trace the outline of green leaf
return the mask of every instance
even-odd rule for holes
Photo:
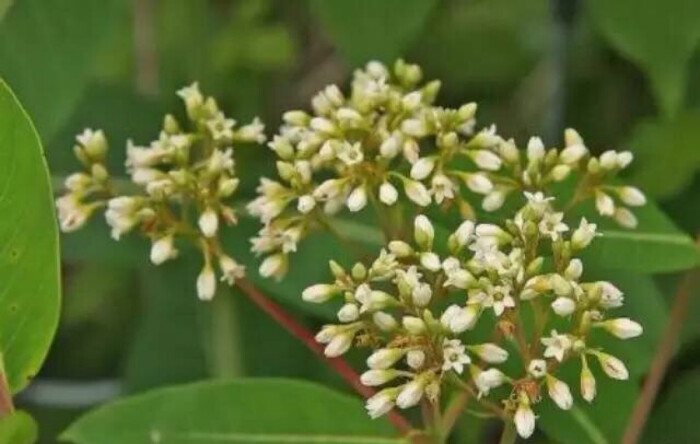
[[[90,78],[96,57],[112,31],[112,25],[122,18],[126,19],[126,2],[115,0],[75,0],[68,2],[61,0],[21,0],[11,8],[0,26],[0,73],[13,87],[34,118],[38,130],[43,140],[47,142],[69,115]]]
[[[0,162],[3,172],[0,176],[0,271],[0,351],[3,355],[8,383],[12,392],[18,392],[37,373],[46,355],[58,322],[60,299],[59,268],[57,229],[47,169],[43,158],[41,144],[28,116],[6,84],[0,79]]]
[[[592,0],[586,3],[591,18],[600,31],[617,50],[637,64],[645,71],[650,82],[653,93],[661,109],[666,116],[671,116],[676,113],[682,104],[687,82],[687,66],[700,38],[700,2],[693,0],[669,0],[661,4],[655,0]]]
[[[299,443],[386,444],[407,442],[393,437],[393,430],[385,420],[371,420],[366,414],[360,401],[311,383],[279,379],[248,379],[229,381],[219,380],[163,389],[115,402],[97,409],[78,420],[63,434],[63,438],[76,443],[105,444],[153,442],[242,443]]]
[[[677,229],[672,221],[651,202],[642,207],[634,210],[639,220],[639,226],[634,229],[621,228],[609,220],[593,217],[588,218],[598,223],[602,236],[596,238],[587,249],[582,252],[581,256],[584,261],[596,264],[596,268],[625,270],[648,273],[660,273],[676,271],[694,267],[699,263],[700,257],[697,247],[689,236]]]
[[[9,416],[0,419],[0,444],[30,444],[36,442],[38,435],[38,430],[36,422],[30,415],[23,411],[15,411]]]
[[[642,443],[691,443],[696,442],[700,433],[700,424],[697,420],[697,404],[700,397],[700,372],[696,371],[674,382],[668,393],[662,395],[661,402],[650,416],[643,436]]]
[[[9,9],[12,5],[13,4],[13,0],[0,0],[0,21],[3,21],[2,20]]]
[[[633,173],[631,180],[641,186],[648,195],[661,198],[673,196],[686,187],[692,182],[694,176],[700,169],[700,112],[687,112],[670,121],[647,120],[641,123],[633,130],[631,139],[627,144],[634,152],[636,156]]]
[[[389,62],[401,55],[416,35],[420,31],[437,1],[433,0],[355,0],[351,1],[339,0],[312,0],[311,5],[312,11],[320,21],[340,53],[351,66],[359,65],[373,59]]]

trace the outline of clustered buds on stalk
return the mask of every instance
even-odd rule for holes
[[[150,259],[154,264],[159,265],[177,256],[176,241],[180,238],[191,240],[201,251],[204,258],[204,266],[196,281],[197,295],[204,300],[210,299],[215,295],[217,276],[214,266],[218,265],[220,279],[231,285],[244,274],[244,268],[222,250],[218,235],[220,224],[233,225],[238,219],[229,202],[240,182],[235,173],[232,144],[238,142],[264,143],[263,125],[257,118],[250,124],[236,128],[236,121],[225,116],[213,98],[204,96],[195,83],[177,92],[185,104],[190,127],[184,129],[172,115],[166,115],[159,137],[148,146],[136,146],[130,140],[127,146],[126,171],[139,190],[131,194],[118,194],[110,180],[104,161],[107,145],[103,132],[87,130],[77,138],[76,154],[85,171],[71,174],[65,182],[67,192],[56,200],[61,228],[66,232],[81,228],[96,209],[103,208],[113,238],[117,240],[124,234],[136,228],[152,240]]]
[[[379,62],[369,62],[365,68],[355,71],[350,93],[346,95],[335,85],[327,86],[312,99],[312,112],[297,110],[284,113],[284,125],[268,146],[276,153],[279,180],[262,178],[258,189],[259,197],[249,204],[248,210],[260,219],[264,227],[253,241],[253,252],[266,256],[260,268],[262,275],[281,278],[287,270],[288,253],[296,251],[297,242],[312,229],[327,227],[329,218],[346,207],[350,212],[359,212],[371,203],[377,212],[384,212],[399,201],[400,189],[411,204],[423,208],[434,202],[443,207],[455,206],[464,218],[475,218],[469,194],[483,196],[481,207],[488,212],[498,210],[510,194],[522,190],[539,190],[554,182],[560,182],[575,174],[579,180],[575,196],[577,201],[594,197],[600,215],[612,217],[623,226],[634,227],[637,219],[625,206],[643,205],[645,197],[635,188],[604,185],[607,179],[627,166],[632,160],[632,153],[608,151],[597,158],[592,156],[579,135],[572,129],[566,131],[564,149],[546,148],[539,138],[531,138],[525,150],[519,150],[512,139],[506,140],[497,134],[494,124],[475,133],[477,104],[469,103],[455,109],[436,106],[434,102],[440,86],[438,80],[422,84],[422,70],[399,59],[391,70]]]
[[[371,417],[378,417],[396,406],[403,409],[415,406],[424,398],[436,404],[445,386],[470,387],[483,399],[490,396],[501,401],[505,412],[512,417],[519,434],[525,438],[533,433],[535,426],[534,404],[538,404],[544,391],[562,410],[572,408],[573,397],[568,384],[556,376],[559,365],[568,360],[580,360],[580,393],[590,403],[596,395],[595,378],[589,366],[589,359],[597,360],[607,377],[623,380],[629,377],[622,361],[596,347],[589,333],[596,328],[622,339],[632,338],[642,334],[642,326],[626,317],[615,318],[611,312],[622,305],[624,295],[613,284],[603,281],[586,282],[582,280],[583,262],[575,256],[596,237],[596,225],[582,219],[572,231],[553,206],[553,199],[538,192],[525,192],[526,204],[502,225],[479,224],[466,220],[437,248],[433,223],[423,214],[415,218],[412,244],[401,240],[390,241],[368,268],[358,262],[349,271],[332,261],[333,283],[312,285],[303,292],[303,300],[316,303],[339,299],[338,324],[325,325],[316,337],[319,342],[326,344],[325,353],[331,357],[339,356],[355,345],[373,349],[367,360],[368,369],[361,377],[362,383],[369,386],[391,385],[367,400],[367,409]],[[514,374],[499,366],[514,356],[522,362],[523,374]],[[537,319],[533,335],[527,337],[522,319],[532,311]]]

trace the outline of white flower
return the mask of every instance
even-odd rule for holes
[[[201,300],[207,301],[213,299],[216,289],[216,277],[214,272],[210,265],[207,263],[202,270],[198,276],[196,284],[198,296]]]
[[[413,290],[412,295],[412,299],[415,305],[419,307],[424,307],[428,305],[431,299],[432,295],[432,289],[428,283],[421,283]]]
[[[331,297],[337,293],[338,289],[335,285],[331,284],[316,284],[306,288],[302,293],[302,299],[307,302],[320,303],[328,301]]]
[[[580,222],[579,226],[574,232],[572,236],[571,242],[575,248],[580,249],[587,247],[596,235],[596,231],[597,225],[589,223],[585,218],[582,218]]]
[[[220,254],[218,260],[219,258],[219,266],[222,272],[221,281],[226,281],[229,285],[233,285],[236,279],[239,279],[243,277],[245,273],[245,267],[239,264],[233,259],[225,254]]]
[[[279,279],[283,276],[287,269],[287,256],[282,253],[269,256],[264,259],[259,268],[259,272],[262,277],[275,277]]]
[[[354,189],[348,197],[346,204],[349,210],[353,212],[359,211],[365,207],[367,203],[367,193],[365,187],[362,185]]]
[[[476,165],[485,170],[495,171],[500,169],[502,164],[502,160],[499,156],[492,152],[487,150],[477,150],[470,153],[473,160]]]
[[[215,236],[218,230],[218,224],[219,222],[217,214],[212,208],[207,208],[201,215],[198,221],[198,224],[201,231],[206,237],[211,237]]]
[[[383,370],[373,369],[365,372],[361,375],[360,380],[363,385],[368,386],[377,386],[382,385],[396,378],[399,374],[397,371],[389,369],[390,370]]]
[[[425,389],[425,383],[422,378],[419,377],[403,386],[396,399],[396,404],[403,409],[411,407],[417,404],[423,396]]]
[[[617,308],[622,306],[624,298],[622,292],[616,287],[612,283],[605,281],[601,281],[597,283],[600,293],[600,306],[606,309]]]
[[[488,395],[491,389],[498,387],[506,381],[506,375],[498,369],[492,368],[482,371],[476,367],[472,366],[473,371],[472,372],[474,381],[479,391],[479,395],[480,397]]]
[[[390,159],[395,157],[399,152],[401,144],[401,137],[400,133],[394,133],[389,137],[384,140],[380,146],[380,152],[381,156]]]
[[[454,233],[455,238],[459,246],[462,247],[468,244],[471,240],[473,236],[475,228],[474,222],[470,220],[465,220],[467,221],[462,222],[458,228]]]
[[[600,158],[599,156],[600,165],[603,169],[610,170],[614,169],[618,166],[617,153],[612,150],[608,150],[601,154]]]
[[[568,385],[562,381],[555,378],[547,374],[546,381],[549,397],[556,403],[558,407],[564,410],[569,410],[573,404],[573,399]]]
[[[476,354],[485,362],[494,364],[501,363],[505,362],[508,357],[508,352],[500,347],[494,344],[490,343],[486,343],[478,345],[470,346],[469,349],[472,352]]]
[[[356,165],[364,160],[364,154],[361,147],[361,143],[356,143],[352,144],[348,143],[340,144],[337,150],[336,155],[345,165],[350,166]]]
[[[385,414],[393,408],[396,390],[392,388],[389,389],[386,389],[377,393],[368,399],[366,403],[366,409],[369,415],[373,420]]]
[[[334,358],[339,356],[345,353],[350,347],[354,338],[354,330],[347,330],[349,331],[344,331],[334,336],[328,343],[324,350],[324,354],[328,357]]]
[[[457,305],[451,305],[445,310],[440,319],[442,325],[451,332],[458,334],[474,327],[478,318],[478,308],[474,306],[461,307]]]
[[[627,339],[639,336],[643,333],[643,329],[640,324],[628,318],[618,318],[598,323],[596,325],[604,328],[615,336],[621,339]]]
[[[86,222],[91,212],[82,204],[76,194],[67,194],[56,199],[56,204],[61,230],[65,232],[72,232],[82,227]],[[135,224],[135,220],[129,227],[129,228]]]
[[[545,358],[554,357],[560,362],[563,360],[564,356],[571,347],[572,343],[568,335],[564,334],[559,334],[553,329],[550,337],[546,337],[541,339],[542,344],[546,347],[544,354]]]
[[[374,351],[367,359],[367,366],[371,369],[386,369],[390,368],[400,359],[405,355],[406,351],[398,348],[385,348]]]
[[[153,242],[150,254],[150,261],[156,265],[159,265],[168,260],[175,257],[177,255],[177,251],[174,247],[173,242],[173,238],[172,234],[158,239]]]
[[[518,433],[522,438],[527,439],[533,434],[535,427],[535,416],[530,406],[525,393],[521,392],[520,399],[514,418],[514,422]]]
[[[599,214],[603,216],[613,216],[615,211],[615,205],[613,199],[607,194],[599,190],[596,190],[595,197],[595,202],[596,208]]]
[[[103,157],[107,148],[106,138],[102,130],[95,131],[87,127],[82,133],[76,136],[76,139],[80,145],[82,145],[85,150],[90,157],[97,160]]]
[[[456,188],[454,183],[445,174],[438,173],[433,176],[431,183],[431,191],[435,199],[436,203],[441,204],[443,201],[453,199],[455,195]]]
[[[401,131],[408,136],[420,138],[428,134],[428,129],[424,121],[417,119],[407,119],[402,122],[401,127]]]
[[[429,176],[433,170],[435,166],[435,157],[423,157],[413,164],[410,173],[411,178],[415,180],[422,180]]]
[[[554,312],[558,315],[563,317],[571,315],[575,311],[576,307],[575,301],[567,297],[562,296],[557,298],[552,302],[551,306]]]
[[[431,198],[429,192],[425,186],[420,182],[407,179],[404,182],[404,190],[408,198],[415,203],[420,206],[424,207],[430,204]]]
[[[471,360],[466,353],[466,348],[459,339],[444,339],[443,344],[443,360],[442,371],[448,371],[453,370],[459,374],[462,374],[464,370],[464,365],[471,363]]]
[[[470,290],[468,298],[470,304],[478,304],[487,307],[491,307],[497,317],[502,315],[506,308],[511,308],[515,307],[515,302],[512,296],[510,287],[503,285],[493,286],[495,285],[490,285],[486,290],[478,289]]]
[[[633,154],[629,151],[622,151],[617,154],[617,164],[618,168],[623,169],[625,168],[632,162],[633,158]]]
[[[398,197],[398,193],[396,189],[390,182],[387,181],[382,183],[382,184],[379,188],[379,198],[381,202],[387,205],[392,205],[396,202]]]
[[[189,115],[191,115],[198,107],[202,105],[204,99],[199,89],[198,83],[194,81],[194,83],[181,89],[177,91],[177,95],[181,97],[184,101]]]
[[[528,365],[528,373],[537,379],[541,378],[547,374],[547,365],[545,360],[539,359],[535,359],[530,361]]]
[[[581,260],[577,258],[573,258],[569,263],[567,267],[564,272],[566,278],[574,281],[579,279],[581,277],[583,270],[583,265]]]
[[[554,200],[554,197],[549,197],[545,196],[542,192],[538,192],[532,193],[525,191],[524,194],[528,202],[529,207],[539,216],[543,215],[549,210],[551,205],[550,202]]]
[[[562,181],[568,177],[572,170],[570,166],[566,165],[557,165],[551,170],[550,174],[551,178],[555,181]]]
[[[596,351],[592,352],[598,359],[604,372],[611,378],[619,380],[625,380],[629,378],[629,373],[623,362],[614,356],[602,352]]]
[[[316,202],[312,195],[304,195],[299,197],[297,207],[298,211],[304,214],[306,214],[313,210],[316,205]]]
[[[550,237],[553,241],[557,241],[560,237],[560,234],[569,230],[569,228],[566,224],[562,222],[563,218],[563,213],[546,213],[543,217],[539,224],[539,229],[542,234]]]
[[[564,148],[560,153],[559,157],[560,161],[566,164],[573,164],[577,163],[580,159],[588,153],[587,148],[581,143],[575,143]]]

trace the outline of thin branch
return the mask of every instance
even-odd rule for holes
[[[370,397],[375,393],[372,389],[361,384],[359,375],[343,358],[327,358],[323,352],[323,347],[316,341],[312,332],[305,326],[300,323],[291,316],[279,305],[267,297],[246,279],[238,279],[236,284],[250,300],[287,330],[291,334],[298,339],[339,374],[356,392],[366,398]],[[396,411],[392,410],[387,415],[389,420],[402,434],[406,434],[412,430],[411,424]]]
[[[7,381],[5,374],[4,364],[0,356],[0,418],[8,416],[14,412],[14,407],[10,390]]]
[[[674,352],[680,329],[686,315],[688,303],[694,286],[700,276],[700,269],[696,268],[687,272],[678,288],[665,330],[655,353],[651,366],[640,395],[638,398],[622,439],[622,444],[634,444],[638,442],[645,425]]]

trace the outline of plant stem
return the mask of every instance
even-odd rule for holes
[[[322,346],[318,343],[310,330],[296,320],[279,305],[267,297],[245,278],[236,280],[237,287],[253,302],[262,310],[281,325],[291,334],[298,339],[339,374],[356,392],[366,398],[370,397],[375,393],[372,389],[361,384],[359,375],[343,358],[330,358],[325,356]],[[411,424],[402,416],[393,409],[387,415],[390,422],[403,434],[408,433],[412,428]]]
[[[503,431],[501,437],[499,441],[500,444],[511,444],[515,443],[517,438],[517,434],[514,422],[507,418],[504,422],[504,426]]]
[[[686,273],[676,293],[667,324],[656,351],[643,387],[628,423],[621,441],[624,444],[633,444],[637,443],[646,423],[647,419],[664,378],[675,348],[679,332],[685,317],[691,293],[700,276],[700,269],[696,268]]]
[[[0,355],[0,418],[8,416],[14,412],[14,407],[10,390],[7,381],[5,373],[4,364],[1,354]]]
[[[442,427],[445,435],[449,436],[449,435],[457,420],[469,401],[471,393],[465,390],[459,393],[449,404],[443,416]]]

